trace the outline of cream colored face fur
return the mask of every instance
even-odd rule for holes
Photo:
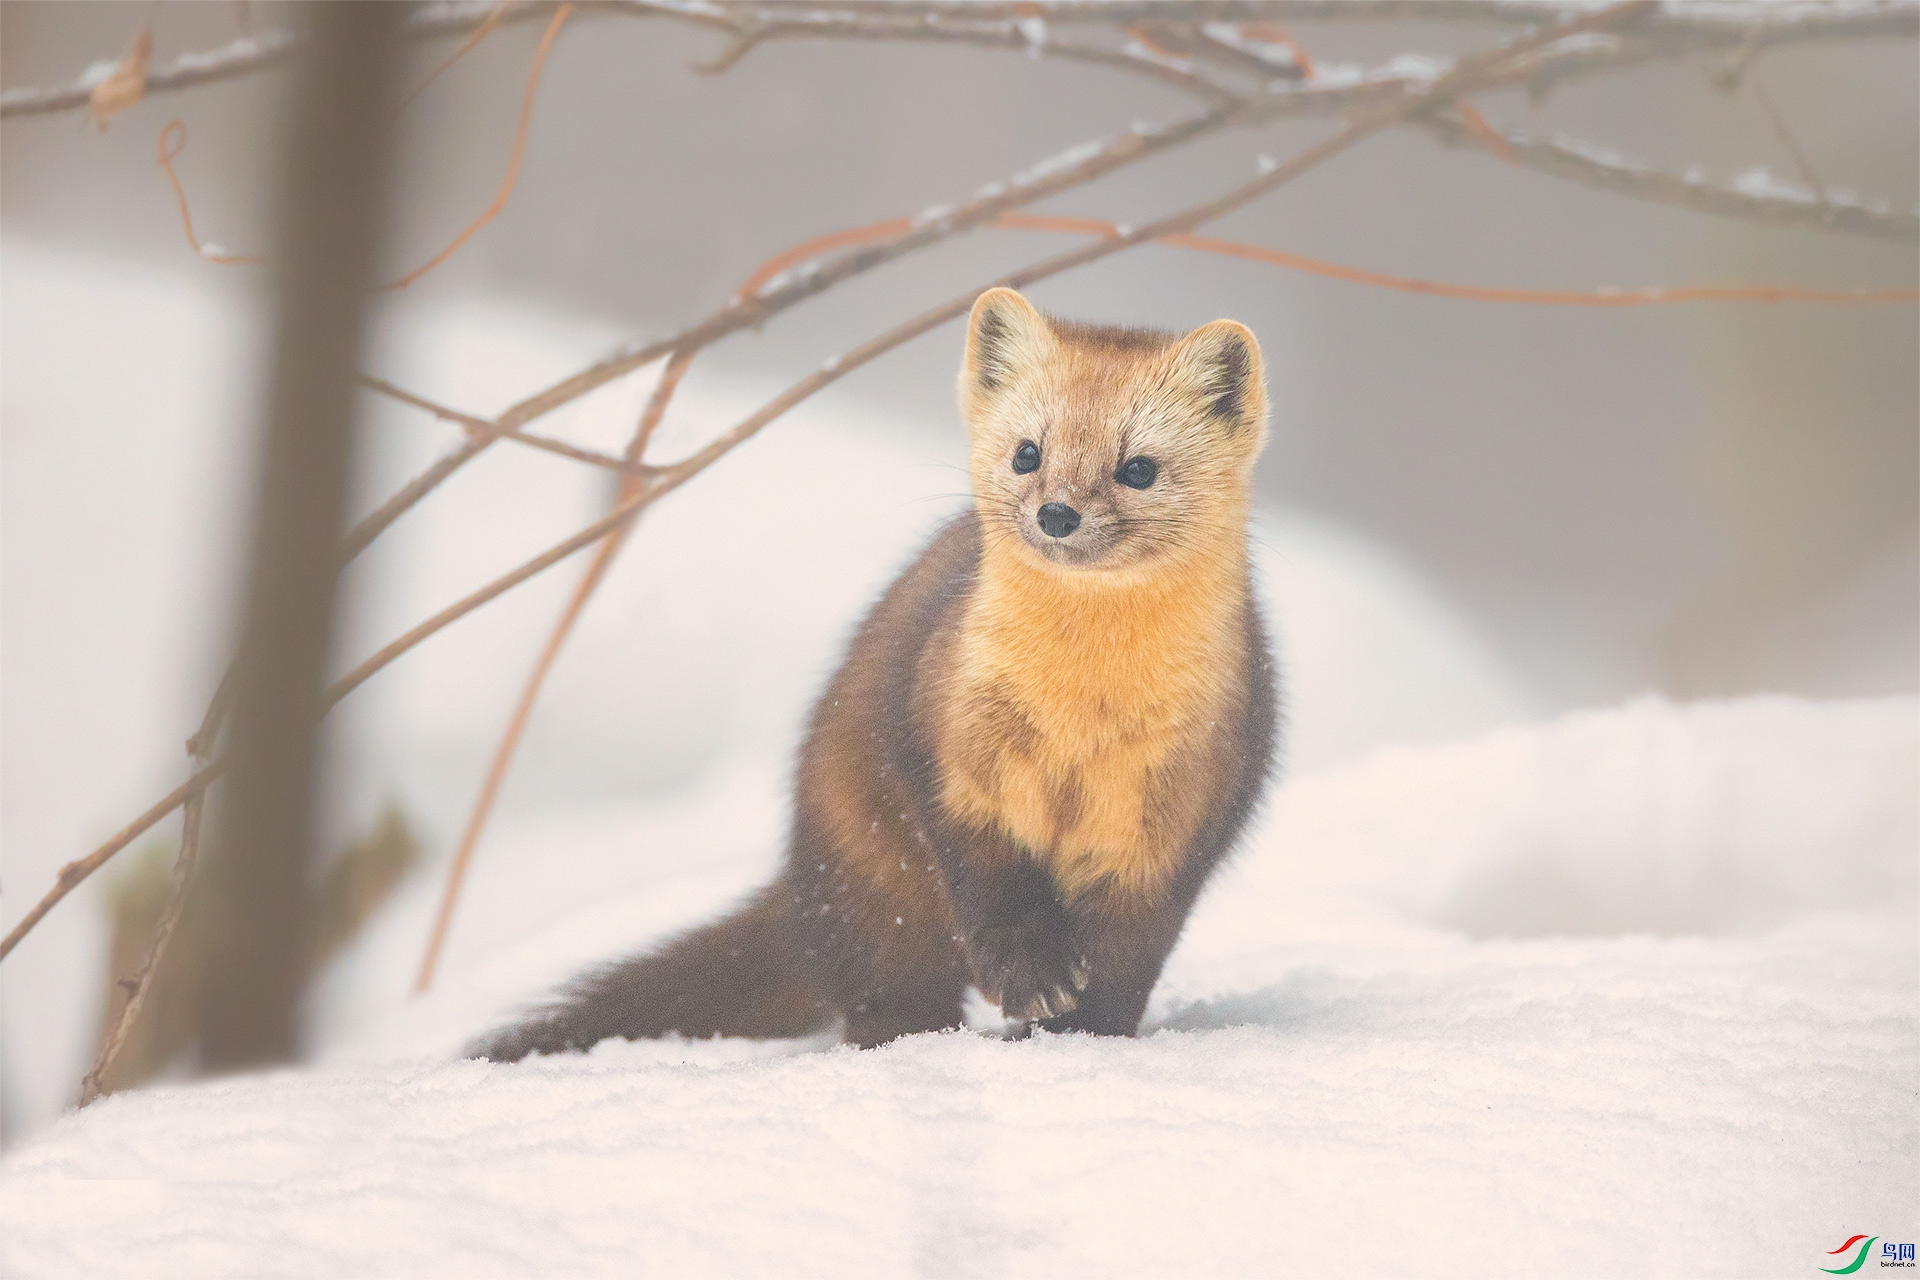
[[[1069,571],[1160,570],[1246,521],[1252,467],[1266,439],[1267,408],[1258,343],[1246,326],[1222,319],[1181,337],[1051,322],[1014,290],[998,288],[981,295],[973,308],[960,383],[961,408],[970,432],[970,475],[988,547]],[[1066,537],[1049,536],[1038,516],[1048,503],[1063,504],[1079,516],[1079,525]],[[1136,457],[1151,460],[1155,478],[1146,488],[1131,487],[1118,477]],[[1038,467],[1029,472],[1015,471],[1016,455],[1027,441],[1038,447]]]

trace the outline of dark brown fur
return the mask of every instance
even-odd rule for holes
[[[963,993],[977,980],[957,917],[982,913],[1005,918],[1008,932],[1059,915],[1068,929],[1059,939],[1008,937],[1003,944],[1066,948],[1085,961],[1091,977],[1073,1012],[1041,1022],[1047,1028],[1131,1035],[1197,893],[1243,827],[1267,779],[1275,730],[1273,670],[1260,620],[1251,605],[1245,613],[1245,695],[1237,722],[1224,727],[1240,767],[1231,779],[1209,779],[1177,767],[1156,782],[1154,811],[1191,796],[1159,795],[1201,788],[1209,793],[1204,820],[1168,890],[1150,903],[1099,894],[1067,906],[1043,870],[1006,840],[955,828],[940,811],[934,762],[919,717],[899,710],[926,706],[915,694],[967,601],[980,555],[979,523],[970,514],[951,523],[885,595],[857,633],[845,662],[816,706],[801,758],[790,846],[783,875],[737,912],[648,954],[586,976],[554,1006],[474,1047],[472,1055],[508,1062],[532,1053],[585,1049],[602,1038],[729,1035],[768,1038],[802,1035],[844,1018],[846,1040],[870,1047],[904,1034],[959,1026]],[[1018,768],[1019,742],[1032,731],[1009,706],[999,742],[1003,767]]]

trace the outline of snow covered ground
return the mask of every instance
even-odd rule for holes
[[[1681,707],[1657,700],[1543,719],[1446,606],[1376,547],[1293,514],[1262,519],[1261,573],[1285,642],[1292,718],[1288,776],[1241,854],[1202,901],[1135,1042],[957,1033],[857,1053],[820,1043],[607,1043],[591,1054],[502,1066],[450,1060],[462,1041],[579,968],[705,918],[767,875],[777,854],[793,728],[857,611],[950,501],[958,455],[845,400],[808,407],[651,516],[562,666],[469,887],[436,992],[407,999],[437,877],[414,880],[324,980],[312,1010],[317,1063],[274,1075],[156,1088],[50,1121],[81,1069],[99,982],[82,898],[2,971],[7,1087],[39,1128],[0,1160],[0,1271],[20,1275],[1809,1275],[1850,1234],[1920,1235],[1920,951],[1920,701],[1821,703],[1775,697]],[[443,848],[567,576],[482,613],[368,686],[334,731],[342,828],[397,794]],[[385,557],[355,576],[351,655],[583,520],[605,491],[558,463],[495,455],[399,527]],[[389,366],[411,386],[485,412],[607,344],[607,334],[506,309],[472,306],[394,321]],[[140,807],[170,756],[62,772],[66,739],[51,736],[41,759],[7,756],[6,901],[49,876],[92,828]],[[189,346],[245,337],[242,302],[174,303],[183,286],[13,244],[5,246],[8,294]],[[8,495],[19,492],[22,434],[55,461],[108,457],[113,392],[68,422],[12,374],[23,335],[8,327]],[[21,601],[68,600],[75,580],[8,560],[9,735],[54,722],[67,669],[20,667]],[[142,537],[84,567],[105,576],[203,560],[219,525],[172,526],[158,504]],[[92,742],[176,744],[199,689],[89,719]],[[366,491],[378,495],[431,451],[435,427],[386,417]],[[691,385],[686,433],[705,432],[765,390],[738,377]],[[617,440],[643,387],[596,399],[560,426],[580,440]],[[186,624],[154,593],[155,628],[177,661]],[[36,376],[58,386],[64,337],[55,328]],[[153,376],[188,377],[162,344]]]
[[[1650,701],[1435,747],[1397,749],[1286,787],[1243,859],[1204,900],[1136,1043],[1047,1036],[1012,1044],[970,1030],[861,1052],[810,1043],[605,1044],[593,1054],[501,1066],[437,1058],[524,981],[716,905],[723,873],[636,875],[632,897],[565,920],[312,1069],[113,1098],[27,1142],[0,1168],[0,1258],[19,1275],[1611,1275],[1802,1275],[1855,1231],[1911,1235],[1920,1193],[1914,950],[1916,706],[1909,698],[1830,705],[1762,699],[1690,708]],[[623,834],[644,848],[672,822],[636,812]]]

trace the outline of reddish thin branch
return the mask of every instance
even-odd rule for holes
[[[479,231],[502,213],[518,181],[533,109],[546,60],[562,25],[573,10],[571,4],[561,4],[556,8],[536,50],[524,92],[506,173],[492,203],[425,264],[380,287],[384,290],[404,289],[445,262]],[[187,196],[172,163],[185,145],[185,124],[176,118],[163,128],[159,143],[159,162],[172,188],[185,232],[195,253],[208,262],[221,265],[253,265],[266,261],[262,255],[234,255],[201,243],[194,232]],[[461,47],[410,93],[395,112],[403,108],[441,72],[478,43],[500,21],[504,11],[497,7]]]
[[[572,5],[563,3],[556,8],[536,50],[526,86],[506,174],[492,203],[435,256],[416,269],[382,287],[388,290],[403,289],[443,263],[503,210],[517,182],[530,126],[531,117],[542,73],[549,53],[562,26],[572,11]]]
[[[260,263],[266,260],[258,255],[233,255],[200,241],[195,233],[185,192],[173,164],[186,144],[186,129],[182,119],[171,120],[162,130],[157,145],[157,161],[173,190],[185,234],[194,253],[208,262],[224,265],[247,265]]]
[[[1447,299],[1512,304],[1610,308],[1702,302],[1787,303],[1834,306],[1868,306],[1920,302],[1920,289],[1864,289],[1826,290],[1770,285],[1643,286],[1632,288],[1605,287],[1589,290],[1543,290],[1455,284],[1388,274],[1238,241],[1176,233],[1161,237],[1162,244],[1264,263],[1354,284]],[[1012,213],[995,220],[999,228],[1117,237],[1125,233],[1119,224],[1101,219]]]
[[[579,617],[613,560],[632,523],[622,522],[613,535],[601,542],[585,574],[575,588],[534,664],[495,752],[455,852],[414,988],[416,994],[424,993],[430,987],[469,866],[545,680]],[[622,489],[622,501],[637,496],[637,490]]]

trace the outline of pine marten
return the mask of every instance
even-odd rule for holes
[[[960,381],[975,508],[947,525],[874,607],[814,711],[800,757],[793,822],[783,873],[730,916],[646,954],[584,976],[555,1003],[472,1047],[471,1055],[508,1062],[532,1053],[583,1049],[606,1037],[797,1037],[842,1022],[844,1039],[862,1047],[959,1025],[970,984],[1012,1019],[1053,1030],[1131,1036],[1201,886],[1238,837],[1270,776],[1277,719],[1273,664],[1250,582],[1246,534],[1253,466],[1265,440],[1267,408],[1258,343],[1245,326],[1221,319],[1185,335],[1050,320],[1012,289],[993,288],[973,306]]]

